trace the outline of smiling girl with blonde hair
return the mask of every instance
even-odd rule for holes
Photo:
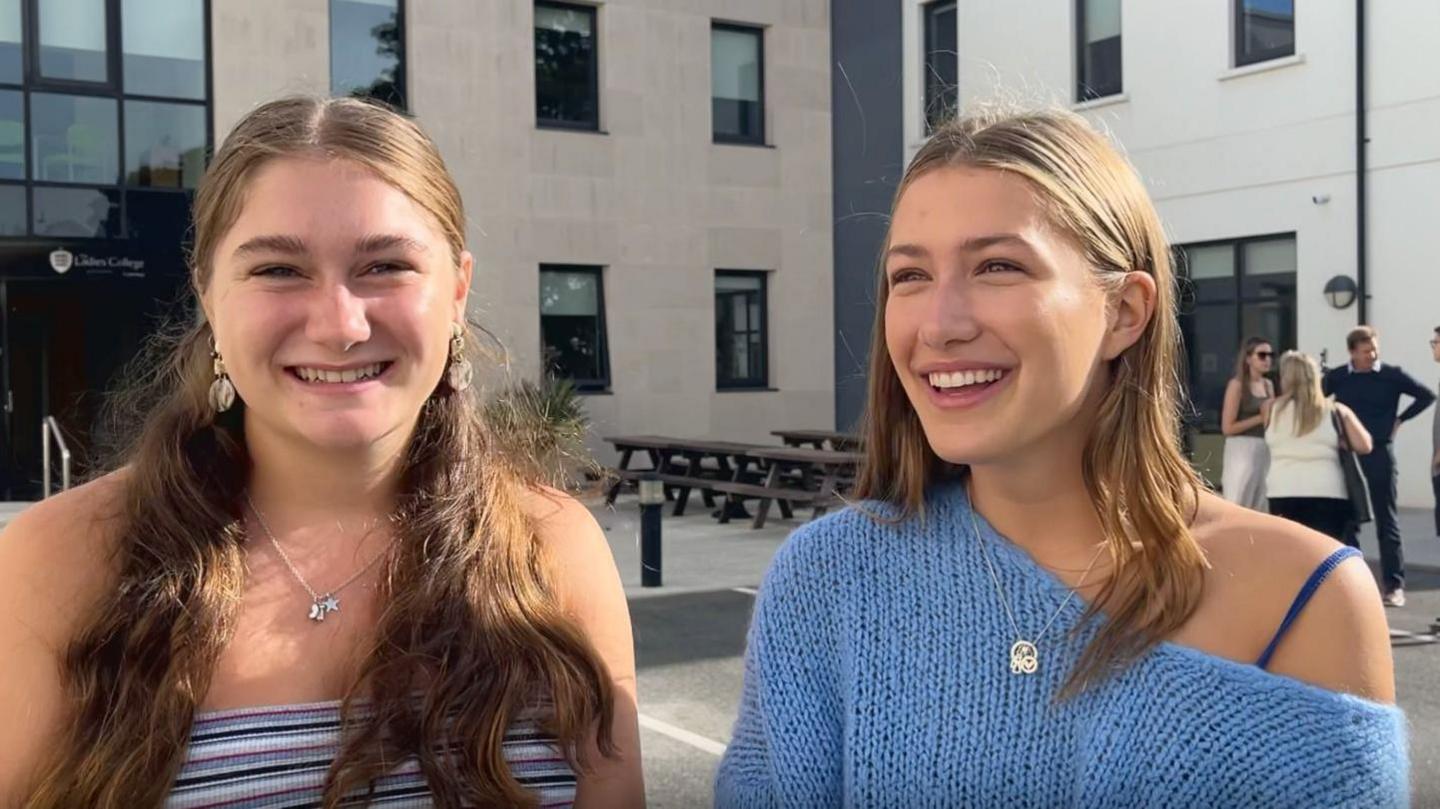
[[[1075,114],[1048,112],[972,115],[941,127],[916,154],[899,186],[883,256],[869,373],[867,459],[856,492],[862,503],[798,529],[777,554],[759,593],[749,637],[740,715],[716,780],[719,809],[805,806],[1210,807],[1403,807],[1409,798],[1404,717],[1396,708],[1387,629],[1369,571],[1344,548],[1300,526],[1230,504],[1206,491],[1180,450],[1178,332],[1169,245],[1139,178],[1108,143]]]

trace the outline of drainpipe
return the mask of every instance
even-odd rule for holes
[[[1367,223],[1367,165],[1366,92],[1365,0],[1355,0],[1356,20],[1355,30],[1356,34],[1355,56],[1356,62],[1356,172],[1357,194],[1356,221],[1358,308],[1358,325],[1365,325],[1368,321]]]

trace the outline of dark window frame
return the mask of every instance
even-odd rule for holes
[[[547,271],[553,272],[593,274],[596,280],[597,334],[597,368],[600,376],[592,379],[569,378],[578,393],[608,393],[611,387],[611,370],[609,354],[608,327],[604,288],[605,266],[555,263],[540,263],[539,267],[540,277]],[[545,348],[543,300],[538,310],[541,321],[540,348],[543,374],[550,374],[552,370],[545,365]]]
[[[205,95],[203,99],[172,97],[125,92],[122,5],[126,0],[104,0],[107,23],[107,67],[109,78],[105,83],[44,78],[39,74],[39,0],[20,0],[22,51],[22,74],[20,83],[0,82],[0,90],[20,91],[25,122],[23,137],[25,179],[0,181],[4,185],[25,187],[26,233],[20,236],[0,236],[0,243],[41,240],[87,243],[126,240],[131,227],[129,201],[132,191],[191,196],[194,189],[159,188],[126,184],[125,179],[125,109],[127,100],[203,107],[204,111],[207,165],[215,147],[214,118],[214,78],[212,22],[212,0],[200,0],[202,11]],[[116,183],[61,183],[34,179],[31,95],[38,93],[105,98],[116,101],[116,145],[119,170]],[[118,225],[119,236],[114,237],[57,237],[36,235],[34,228],[34,190],[47,187],[117,191],[119,200]]]
[[[599,67],[600,33],[598,7],[594,5],[566,2],[559,0],[536,0],[532,7],[532,36],[535,29],[533,18],[533,9],[542,6],[585,13],[590,15],[592,44],[589,69],[590,80],[589,93],[593,101],[594,114],[592,119],[576,121],[542,118],[539,113],[538,80],[537,75],[536,104],[536,127],[542,129],[594,132],[600,132],[601,101],[599,89]],[[532,61],[534,54],[534,47],[532,41]]]
[[[718,360],[720,335],[718,317],[716,324],[716,388],[721,391],[732,390],[769,390],[769,344],[770,336],[768,306],[768,287],[769,271],[753,270],[716,269],[715,274],[716,281],[723,277],[748,278],[758,278],[760,283],[759,290],[754,293],[744,292],[727,292],[725,296],[756,294],[759,300],[759,327],[758,331],[760,350],[758,365],[758,374],[743,378],[726,378]],[[721,294],[718,288],[715,292],[717,304]],[[749,335],[756,332],[747,329],[744,334]],[[727,337],[742,332],[731,332]]]
[[[1182,362],[1185,375],[1186,410],[1190,427],[1200,434],[1215,434],[1219,432],[1218,419],[1212,424],[1205,422],[1191,395],[1195,376],[1189,336],[1193,333],[1195,313],[1207,309],[1231,309],[1235,314],[1234,344],[1238,346],[1249,335],[1245,333],[1244,314],[1246,305],[1275,304],[1287,305],[1292,309],[1291,334],[1272,337],[1280,351],[1286,350],[1296,345],[1298,316],[1298,296],[1288,299],[1272,296],[1245,294],[1244,282],[1248,275],[1245,260],[1245,247],[1257,243],[1287,241],[1295,243],[1297,250],[1296,276],[1298,281],[1298,231],[1282,231],[1236,238],[1204,240],[1174,245],[1175,272],[1180,281],[1179,322],[1182,341]],[[1196,302],[1190,290],[1191,281],[1187,251],[1192,249],[1226,246],[1232,249],[1232,286],[1229,299]]]
[[[712,65],[713,71],[713,33],[717,30],[722,30],[755,35],[757,44],[758,82],[759,89],[757,133],[753,136],[739,136],[716,132],[713,110],[714,97],[712,89],[712,142],[719,144],[760,145],[767,145],[767,126],[766,105],[767,101],[765,59],[765,28],[761,26],[712,21],[711,29]]]
[[[948,88],[941,88],[932,96],[932,92],[936,87],[933,78],[937,72],[933,68],[933,54],[940,52],[935,45],[937,28],[934,20],[947,10],[954,12],[958,25],[958,0],[931,0],[921,6],[921,18],[923,106],[922,113],[925,134],[932,132],[937,124],[958,112],[959,104],[958,81],[959,77],[958,52],[950,55],[956,62],[956,84]],[[937,101],[944,102],[949,95],[953,103],[937,111]]]
[[[1123,67],[1123,7],[1121,7],[1121,31],[1120,35],[1121,45],[1119,80],[1115,88],[1107,92],[1107,88],[1096,88],[1090,80],[1086,70],[1086,57],[1089,44],[1086,37],[1087,4],[1090,0],[1075,0],[1076,24],[1075,28],[1076,46],[1075,98],[1077,103],[1082,103],[1110,98],[1123,94],[1124,90]]]
[[[1251,51],[1247,49],[1244,22],[1246,0],[1232,0],[1232,19],[1234,58],[1234,66],[1238,68],[1292,56],[1296,54],[1295,5],[1292,1],[1290,23],[1290,38],[1288,47],[1282,47]]]
[[[408,112],[410,97],[408,82],[408,54],[407,41],[408,33],[406,13],[406,0],[395,0],[397,5],[396,12],[396,23],[399,33],[397,44],[397,65],[395,82],[401,102],[397,105],[387,100],[368,95],[358,96],[351,92],[348,97],[358,97],[378,101],[402,112]],[[332,77],[334,73],[335,50],[333,32],[334,6],[336,0],[328,0],[327,7],[331,29],[329,48],[329,64]],[[331,94],[337,94],[332,79]]]
[[[23,83],[33,90],[45,90],[63,93],[84,94],[90,93],[120,95],[123,88],[123,65],[120,0],[101,0],[106,16],[106,81],[96,81],[43,77],[40,68],[40,0],[21,0],[22,61]],[[209,0],[203,0],[208,12]]]

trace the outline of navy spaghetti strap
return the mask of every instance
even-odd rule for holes
[[[1353,556],[1361,556],[1360,551],[1353,547],[1346,546],[1335,551],[1318,566],[1301,589],[1271,641],[1255,664],[1258,668],[1266,669],[1278,645],[1295,620],[1318,588],[1338,564]]]

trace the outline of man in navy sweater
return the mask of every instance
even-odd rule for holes
[[[1401,424],[1423,412],[1437,397],[1428,388],[1396,366],[1382,364],[1379,359],[1379,338],[1373,327],[1361,326],[1346,335],[1351,362],[1327,373],[1323,381],[1324,391],[1352,409],[1372,436],[1375,448],[1367,455],[1359,456],[1371,497],[1380,550],[1385,605],[1399,607],[1405,604],[1403,554],[1396,507],[1397,481],[1393,442]],[[1358,525],[1352,524],[1347,531],[1346,543],[1358,547]],[[1414,400],[1396,418],[1401,395],[1409,395]]]

